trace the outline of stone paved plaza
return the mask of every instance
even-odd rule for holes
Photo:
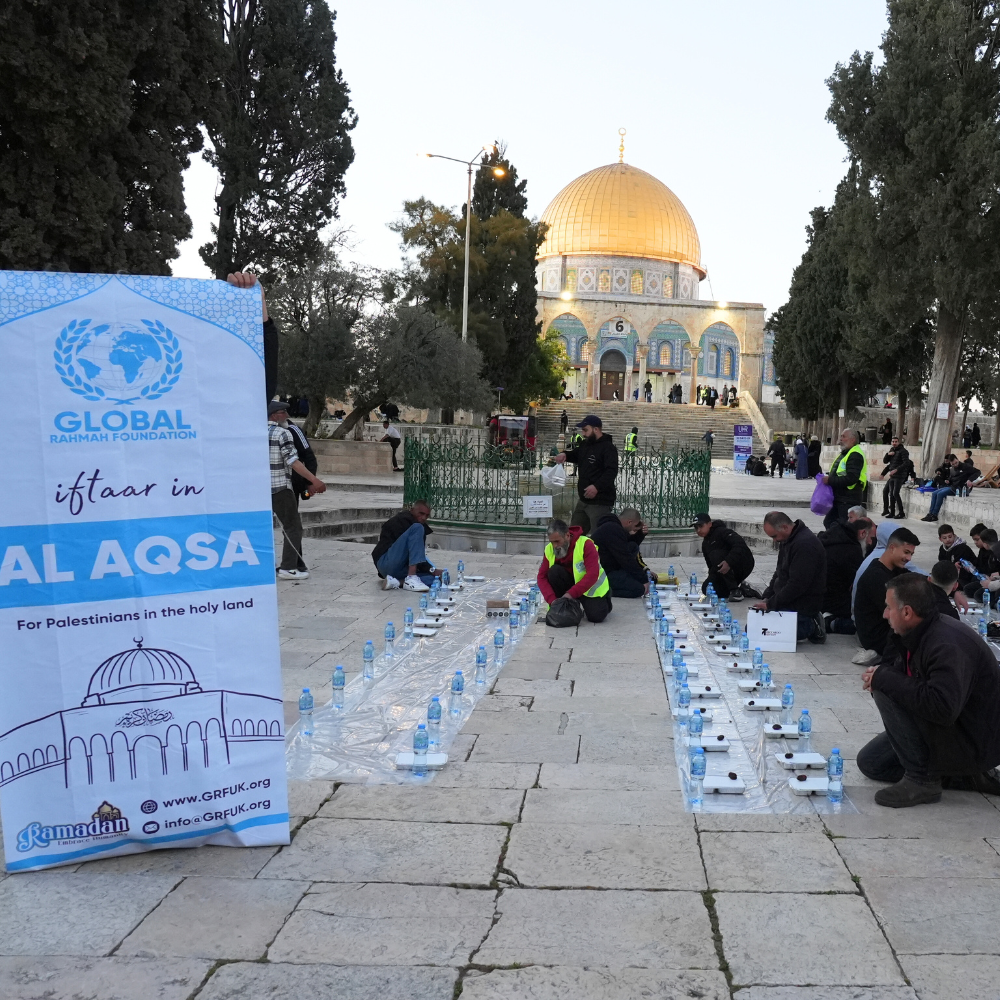
[[[870,698],[861,692],[852,637],[831,636],[826,646],[802,645],[795,654],[769,654],[777,682],[793,681],[799,705],[813,710],[816,749],[844,751],[846,790],[858,812],[835,815],[687,814],[680,793],[664,684],[641,602],[618,601],[606,623],[566,631],[533,626],[450,749],[452,762],[425,787],[292,782],[293,843],[285,848],[170,850],[103,860],[49,871],[7,876],[0,881],[0,997],[9,1000],[275,1000],[286,997],[349,1000],[508,1000],[630,1000],[637,997],[710,1000],[995,1000],[1000,994],[1000,799],[946,791],[940,804],[899,811],[878,808],[854,764],[855,753],[881,727]],[[328,701],[332,666],[341,661],[355,674],[362,645],[414,599],[377,588],[367,545],[309,539],[310,581],[280,586],[286,720],[303,685]],[[467,556],[468,571],[513,579],[534,576],[534,558]],[[685,573],[704,570],[700,558],[671,560]],[[762,585],[775,559],[758,556],[757,582]]]

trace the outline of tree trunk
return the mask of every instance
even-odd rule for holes
[[[898,405],[896,435],[899,439],[902,445],[905,441],[905,425],[907,410],[907,394],[905,389],[897,389]]]
[[[304,425],[304,431],[307,437],[313,437],[315,434],[322,419],[326,412],[326,400],[325,396],[317,396],[308,398],[309,408],[309,413]]]
[[[373,402],[366,402],[362,401],[362,405],[356,405],[345,418],[334,432],[332,436],[333,439],[342,440],[347,438],[348,434],[355,430],[356,425],[361,424],[362,434],[364,425],[363,423],[366,416],[377,404]]]
[[[994,424],[993,435],[991,443],[991,447],[996,450],[1000,444],[1000,400],[997,400],[996,413]]]
[[[926,400],[927,414],[921,455],[923,476],[927,476],[943,461],[944,455],[951,450],[951,431],[954,418],[958,388],[964,330],[964,322],[944,305],[939,303],[932,373]],[[947,404],[948,418],[938,419],[938,403]]]

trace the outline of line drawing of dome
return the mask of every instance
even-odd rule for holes
[[[701,263],[700,241],[692,217],[676,194],[654,176],[627,163],[619,162],[596,168],[572,180],[555,196],[539,219],[550,227],[538,252],[538,260],[551,256],[610,255],[672,261],[690,265],[703,277],[706,272]]]
[[[179,655],[167,650],[142,647],[142,639],[136,639],[136,649],[122,651],[108,658],[99,666],[90,679],[87,695],[81,705],[87,706],[134,701],[137,689],[153,692],[160,697],[196,693],[202,690],[189,664]]]

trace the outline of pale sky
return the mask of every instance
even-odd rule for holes
[[[856,50],[876,50],[886,26],[885,5],[879,0],[783,0],[616,3],[507,0],[504,4],[454,1],[342,0],[337,9],[337,56],[360,120],[352,135],[356,156],[347,174],[339,224],[350,228],[354,258],[379,267],[397,267],[401,256],[398,239],[385,225],[399,216],[404,200],[422,196],[456,208],[465,202],[465,167],[417,155],[427,151],[469,160],[482,144],[501,138],[527,187],[530,215],[538,217],[560,189],[583,172],[617,160],[618,128],[627,128],[625,160],[657,176],[680,197],[695,221],[711,283],[701,284],[701,297],[763,303],[769,313],[785,302],[791,274],[802,254],[810,208],[829,203],[845,169],[843,146],[825,116],[830,98],[824,80]],[[186,174],[187,205],[196,229],[173,268],[177,276],[210,277],[196,250],[209,236],[215,186],[214,173],[200,159]]]

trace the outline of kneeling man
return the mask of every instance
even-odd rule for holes
[[[881,664],[867,669],[863,675],[863,688],[871,692],[886,729],[858,753],[857,766],[869,779],[895,783],[874,793],[875,803],[896,808],[940,801],[944,778],[950,786],[999,794],[1000,788],[994,769],[1000,762],[1000,668],[988,645],[975,631],[959,621],[939,614],[931,584],[917,573],[904,573],[886,583],[886,618],[894,634]]]
[[[592,540],[584,535],[581,526],[567,526],[563,520],[553,519],[548,526],[548,541],[536,580],[544,599],[551,605],[559,597],[568,596],[579,601],[588,620],[593,623],[601,623],[612,609],[609,583],[600,563],[598,549]]]
[[[649,590],[649,573],[639,555],[639,548],[646,535],[640,512],[633,508],[626,508],[619,515],[607,514],[599,518],[597,526],[591,533],[591,537],[599,552],[600,563],[607,576],[613,597],[626,598],[643,597]]]

